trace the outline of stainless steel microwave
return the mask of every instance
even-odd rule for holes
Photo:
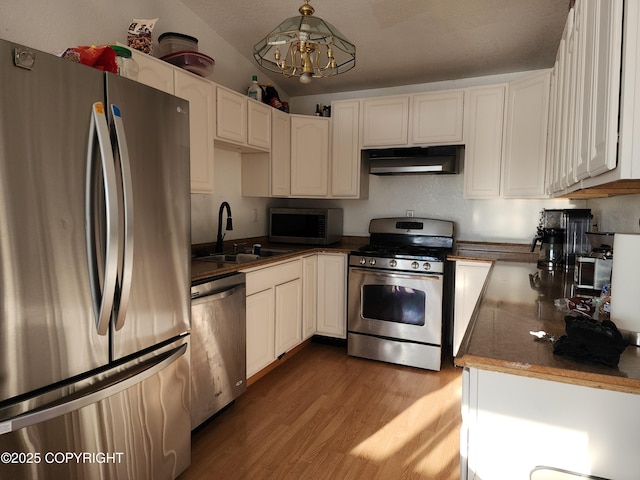
[[[339,208],[269,208],[269,242],[292,243],[319,245],[327,245],[341,241],[343,232],[343,210]]]

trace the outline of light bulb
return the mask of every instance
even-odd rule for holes
[[[312,74],[307,72],[301,74],[299,79],[300,83],[304,84],[308,84],[311,83],[312,78]]]

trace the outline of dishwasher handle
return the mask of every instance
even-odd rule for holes
[[[239,284],[228,288],[216,291],[209,292],[205,291],[192,293],[191,297],[193,301],[200,298],[205,298],[209,301],[213,301],[223,299],[232,295],[236,293],[246,286],[243,284]]]

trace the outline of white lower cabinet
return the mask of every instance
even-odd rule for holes
[[[472,316],[474,310],[482,292],[484,285],[492,264],[490,261],[477,261],[457,260],[455,264],[454,312],[453,335],[453,356],[457,355],[457,353]]]
[[[275,360],[275,300],[272,289],[268,289],[246,297],[246,324],[247,328],[246,345],[246,360],[247,377],[251,376]]]
[[[286,283],[274,286],[276,319],[275,326],[275,347],[276,357],[283,354],[300,343],[302,338],[302,282],[299,277]]]
[[[277,358],[301,342],[302,334],[302,264],[300,258],[291,261],[252,270],[246,271],[247,301],[246,313],[247,335],[247,377],[251,376],[270,364]]]
[[[312,255],[306,256],[302,259],[303,291],[303,306],[302,329],[302,338],[305,340],[315,334],[317,326],[317,288],[318,282],[317,278],[318,272],[318,266],[317,255]]]
[[[316,332],[320,335],[345,339],[346,333],[347,254],[326,254],[318,254],[317,263],[318,272],[317,281],[317,325]]]
[[[462,421],[460,449],[461,467],[461,480],[482,479],[500,480],[529,479],[533,468],[541,466],[563,469],[578,474],[620,480],[636,479],[640,470],[640,458],[637,453],[640,418],[638,407],[640,395],[471,368],[465,368],[463,372],[462,391]]]

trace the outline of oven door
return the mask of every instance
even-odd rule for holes
[[[348,330],[352,332],[441,346],[442,324],[442,304],[443,276],[418,273],[399,273],[379,270],[355,268],[349,269],[348,318]]]

